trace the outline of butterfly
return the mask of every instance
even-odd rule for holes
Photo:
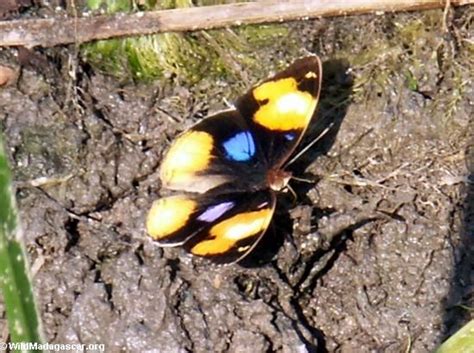
[[[209,259],[216,263],[231,263],[240,261],[253,250],[268,228],[275,210],[277,192],[285,188],[291,176],[290,172],[284,170],[285,165],[303,137],[317,106],[321,87],[322,69],[320,60],[315,54],[298,59],[284,70],[256,85],[236,101],[232,109],[216,113],[200,121],[175,139],[164,156],[160,170],[161,187],[180,193],[156,200],[149,211],[146,222],[147,233],[161,246],[181,246],[191,254]]]

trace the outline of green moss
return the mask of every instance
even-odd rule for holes
[[[183,81],[193,83],[205,77],[232,77],[240,78],[242,67],[257,66],[259,61],[252,58],[253,54],[266,47],[274,45],[276,41],[285,37],[287,31],[285,26],[246,26],[232,30],[228,29],[196,32],[192,33],[166,33],[132,38],[101,41],[81,46],[83,57],[96,68],[106,73],[117,77],[126,78],[130,76],[134,79],[148,81],[168,75],[172,75]],[[189,7],[194,5],[188,0],[163,1],[156,5],[156,1],[150,0],[139,6],[132,0],[88,0],[88,7],[93,10],[103,8],[107,12],[158,9],[164,9],[174,7]],[[224,3],[217,1],[202,1],[206,5]]]
[[[443,27],[443,10],[433,10],[415,14],[397,15],[396,20],[387,20],[383,18],[376,18],[363,29],[358,32],[351,26],[345,27],[343,23],[336,27],[335,37],[338,49],[335,53],[336,58],[347,58],[354,73],[354,81],[352,99],[360,103],[367,101],[384,102],[409,98],[405,91],[410,90],[426,105],[427,117],[437,133],[446,134],[446,138],[453,138],[454,131],[459,131],[459,124],[465,124],[464,120],[457,118],[460,107],[464,102],[467,88],[473,77],[474,67],[470,59],[473,55],[473,45],[468,41],[460,40],[472,27],[472,17],[467,14],[457,19],[455,24],[460,37],[449,36]],[[360,39],[361,33],[365,36],[364,41]]]
[[[417,91],[418,89],[419,88],[417,79],[415,78],[410,70],[407,70],[405,75],[408,89],[409,89],[412,91]]]
[[[89,9],[94,10],[98,9],[103,8],[109,13],[122,12],[126,12],[131,10],[132,4],[130,0],[87,0],[87,5]]]
[[[436,67],[436,55],[435,50],[439,41],[439,36],[434,36],[433,32],[439,31],[442,24],[442,11],[425,11],[421,16],[408,14],[402,19],[397,22],[386,22],[382,19],[378,19],[371,24],[361,32],[345,32],[340,35],[344,37],[341,50],[337,55],[343,58],[347,58],[357,73],[354,84],[354,96],[355,100],[367,98],[367,94],[385,94],[387,87],[393,85],[395,77],[402,77],[407,88],[413,91],[418,91],[423,82],[429,76],[425,72]],[[353,51],[353,42],[359,42],[361,33],[370,38],[371,45],[357,52]]]

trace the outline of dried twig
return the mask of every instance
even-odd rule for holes
[[[127,14],[106,15],[93,17],[36,19],[5,21],[0,22],[0,46],[25,46],[29,47],[40,46],[47,47],[61,44],[80,43],[101,39],[124,36],[143,35],[163,32],[192,31],[215,28],[252,24],[279,22],[328,16],[340,16],[367,13],[378,13],[398,11],[412,11],[445,7],[446,0],[333,0],[329,1],[311,0],[304,1],[266,1],[168,10]],[[474,4],[474,0],[451,0],[450,5],[455,6]]]

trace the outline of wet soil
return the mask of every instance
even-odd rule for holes
[[[73,47],[30,50],[0,49],[0,63],[18,70],[16,82],[0,89],[0,126],[6,137],[14,173],[23,229],[46,339],[53,343],[104,343],[107,352],[429,352],[472,317],[473,298],[474,172],[473,7],[453,9],[445,18],[443,11],[316,20],[288,24],[295,52],[277,46],[262,59],[262,72],[248,72],[251,82],[224,82],[206,78],[192,86],[171,78],[147,84],[109,77],[81,61]],[[208,113],[225,107],[224,99],[234,100],[241,91],[307,51],[320,54],[325,72],[320,107],[303,145],[327,130],[326,134],[289,169],[312,182],[290,182],[299,199],[282,193],[273,226],[248,263],[221,267],[190,257],[180,249],[161,249],[146,237],[143,223],[150,205],[161,193],[158,172],[160,157],[174,136]],[[6,322],[2,314],[0,329],[6,335]]]

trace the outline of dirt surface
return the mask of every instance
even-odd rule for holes
[[[443,11],[317,20],[289,24],[291,40],[301,49],[291,52],[275,42],[275,49],[262,59],[262,72],[248,72],[251,82],[203,80],[192,87],[172,78],[146,85],[107,77],[80,61],[73,47],[35,50],[0,49],[0,63],[18,71],[17,81],[0,89],[0,126],[6,137],[16,180],[21,217],[46,337],[50,343],[103,343],[109,352],[431,352],[439,343],[472,317],[473,297],[474,160],[473,7],[453,9],[444,18]],[[144,220],[151,204],[161,193],[158,173],[159,159],[173,137],[198,119],[225,106],[224,97],[231,101],[242,91],[307,51],[321,55],[325,73],[320,108],[304,144],[328,127],[330,131],[291,168],[295,174],[315,182],[291,182],[299,198],[295,204],[290,195],[282,194],[273,227],[246,265],[218,267],[185,254],[181,249],[159,249],[145,235]],[[0,330],[6,335],[5,315],[1,315]]]

